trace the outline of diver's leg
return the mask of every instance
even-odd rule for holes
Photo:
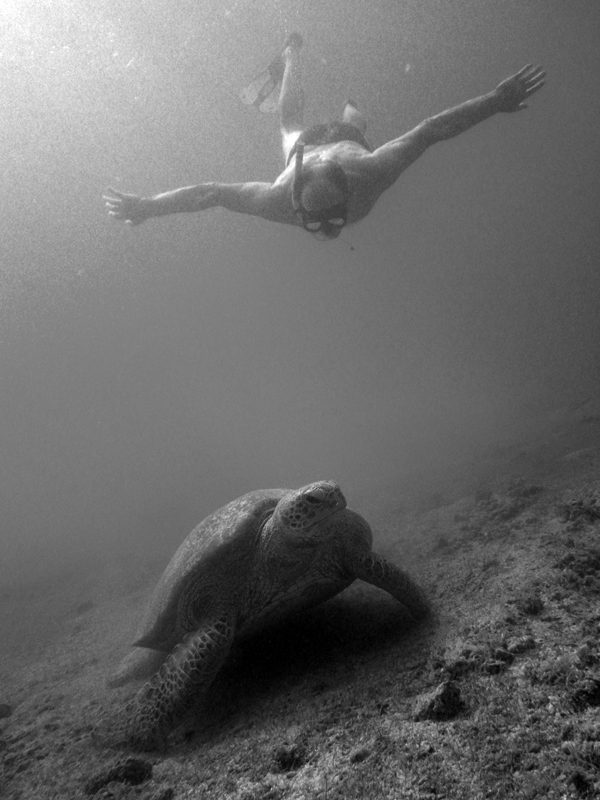
[[[280,124],[284,159],[286,164],[291,150],[303,128],[304,106],[304,92],[302,86],[300,62],[301,38],[292,35],[284,52],[284,59],[285,65],[279,102]]]
[[[367,129],[367,120],[363,113],[359,111],[357,106],[353,100],[348,100],[344,108],[342,119],[345,122],[353,125],[357,128],[364,134]]]

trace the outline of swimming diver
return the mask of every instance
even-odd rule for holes
[[[367,121],[352,100],[346,103],[341,121],[304,128],[304,96],[300,73],[301,35],[296,32],[289,37],[281,54],[241,94],[242,101],[264,111],[276,108],[279,114],[285,169],[274,182],[219,183],[213,182],[180,188],[147,197],[142,197],[108,188],[104,198],[110,216],[135,226],[149,218],[184,212],[198,212],[217,207],[252,215],[276,222],[300,226],[320,240],[334,240],[346,225],[362,220],[371,210],[382,193],[393,185],[400,175],[433,144],[456,136],[497,113],[516,112],[527,108],[526,100],[544,85],[545,72],[539,67],[528,64],[515,74],[501,82],[493,91],[426,119],[410,131],[374,149],[365,137]],[[279,87],[280,91],[278,103],[273,97]]]

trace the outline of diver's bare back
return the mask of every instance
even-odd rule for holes
[[[306,147],[303,163],[309,167],[321,161],[335,161],[343,168],[348,180],[351,196],[348,206],[348,223],[354,223],[367,216],[382,193],[387,187],[387,182],[384,174],[380,174],[374,162],[373,154],[354,141],[342,141],[330,144]],[[290,198],[294,175],[294,164],[293,160],[273,183],[273,189],[281,199],[279,200],[283,223],[302,225],[294,211]],[[282,189],[285,199],[281,196]]]

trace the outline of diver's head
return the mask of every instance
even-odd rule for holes
[[[300,216],[304,228],[320,239],[330,239],[337,238],[347,221],[350,192],[346,175],[340,165],[332,161],[321,162],[306,168],[302,165],[304,145],[297,146],[294,179],[292,193],[292,200],[295,212]]]

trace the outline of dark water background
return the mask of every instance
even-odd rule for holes
[[[204,515],[247,490],[336,478],[349,498],[401,486],[405,473],[461,458],[508,438],[540,417],[598,394],[600,317],[598,148],[600,105],[598,89],[600,5],[596,0],[306,0],[5,0],[0,8],[0,579],[5,581],[110,552],[171,550]],[[220,211],[155,220],[133,229],[107,219],[100,197],[106,184],[145,194],[205,180],[274,180],[282,165],[276,119],[242,106],[237,93],[295,29],[303,32],[309,123],[337,116],[349,95],[368,113],[370,138],[377,146],[435,113],[487,91],[529,61],[548,69],[548,83],[524,113],[499,116],[425,154],[379,202],[370,217],[329,245],[315,242],[302,231]]]

